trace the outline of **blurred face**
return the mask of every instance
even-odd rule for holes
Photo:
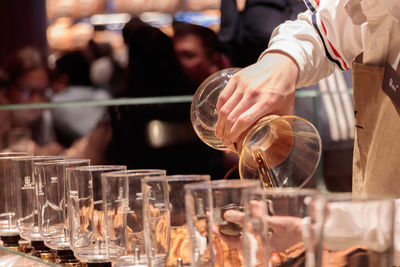
[[[9,96],[10,103],[17,104],[39,103],[46,102],[50,99],[47,96],[49,84],[49,80],[47,72],[44,68],[38,68],[28,72],[20,77],[15,84],[11,85]],[[23,125],[35,120],[39,117],[42,111],[37,109],[33,110],[27,110],[22,109],[20,110],[13,110],[13,116],[16,123]]]
[[[49,84],[48,74],[44,68],[38,68],[28,72],[19,78],[15,85],[11,85],[10,98],[10,102],[19,104],[28,103],[37,103],[46,102],[49,100],[47,95]]]
[[[174,43],[174,48],[177,55],[182,66],[184,72],[195,82],[200,83],[206,78],[217,70],[218,70],[216,64],[213,63],[213,58],[209,57],[203,47],[201,40],[198,36],[194,35],[188,35],[184,36],[175,38]]]

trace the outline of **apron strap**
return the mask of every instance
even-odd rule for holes
[[[361,1],[360,3],[363,11],[368,21],[362,25],[362,40],[364,49],[363,54],[363,64],[378,66],[383,66],[387,61],[389,51],[390,37],[392,27],[394,20],[386,8],[379,0],[373,1]]]

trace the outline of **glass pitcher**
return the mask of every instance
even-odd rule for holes
[[[253,125],[236,145],[239,156],[239,174],[241,179],[260,179],[265,187],[302,187],[308,182],[315,172],[321,156],[321,140],[317,129],[308,121],[300,117],[292,115],[288,116],[269,115],[261,118]],[[219,71],[210,76],[200,85],[193,98],[191,106],[191,122],[196,133],[203,142],[216,149],[223,150],[233,150],[224,146],[221,139],[215,137],[215,127],[218,117],[216,107],[219,95],[234,74],[240,70],[239,68],[230,68]]]

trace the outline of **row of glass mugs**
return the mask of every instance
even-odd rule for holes
[[[126,166],[89,166],[89,160],[76,160],[47,157],[34,157],[27,155],[7,154],[7,161],[0,161],[1,166],[7,166],[7,172],[2,172],[4,188],[12,192],[10,199],[17,196],[15,203],[4,203],[2,210],[9,209],[1,214],[4,218],[1,230],[1,236],[19,234],[24,238],[32,242],[41,242],[58,252],[71,249],[79,260],[89,263],[104,263],[112,261],[116,266],[147,265],[148,260],[154,265],[164,265],[168,262],[174,265],[185,255],[185,263],[190,257],[187,232],[183,191],[183,186],[188,183],[210,180],[209,175],[176,175],[166,176],[165,170],[126,170]],[[186,243],[186,249],[181,248],[181,252],[170,253],[170,232],[184,234],[180,236]],[[142,193],[142,182],[146,183],[143,188],[147,194]],[[144,239],[149,239],[146,247]],[[172,220],[170,220],[170,209]]]
[[[71,248],[77,258],[85,262],[112,262],[117,266],[135,266],[139,265],[160,266],[190,265],[197,266],[301,266],[392,266],[394,208],[392,199],[353,200],[349,195],[322,194],[316,190],[296,189],[281,189],[261,190],[259,181],[241,180],[209,181],[211,177],[196,175],[169,176],[162,170],[126,170],[125,166],[75,166],[89,164],[88,160],[54,160],[32,163],[34,168],[24,176],[7,176],[17,186],[9,187],[2,193],[11,192],[15,198],[18,190],[25,191],[35,189],[36,199],[29,194],[24,198],[17,196],[21,211],[10,210],[2,213],[2,235],[18,232],[32,240],[43,239],[48,246],[57,250]],[[26,166],[27,156],[7,160]],[[18,222],[16,231],[11,219],[15,217]],[[28,207],[37,205],[37,211],[28,211]],[[2,170],[6,170],[4,161],[0,159]],[[68,213],[64,207],[68,196]]]
[[[394,246],[394,234],[395,200],[387,198],[354,199],[350,193],[338,193],[324,194],[316,190],[287,188],[261,189],[251,181],[229,181],[224,180],[193,184],[185,186],[186,209],[191,241],[191,266],[244,266],[248,267],[263,266],[277,266],[336,267],[343,266],[374,267],[393,266]]]

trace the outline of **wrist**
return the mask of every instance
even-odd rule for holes
[[[272,61],[272,65],[279,64],[287,69],[287,74],[291,77],[293,77],[294,84],[297,84],[300,74],[300,69],[298,64],[296,60],[289,54],[281,50],[270,50],[262,54],[258,60],[259,64],[263,64],[265,63],[270,65]]]

